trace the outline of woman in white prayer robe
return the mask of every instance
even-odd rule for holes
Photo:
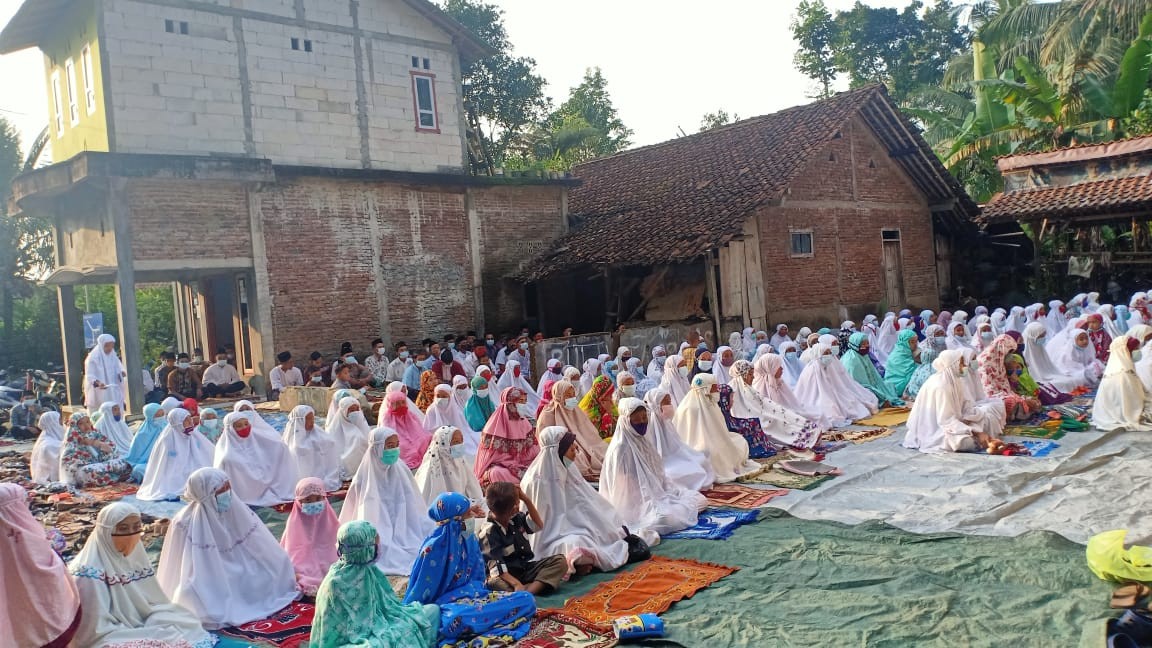
[[[423,423],[424,414],[422,410],[417,406],[412,398],[408,396],[407,389],[403,383],[399,381],[389,383],[385,389],[385,399],[388,394],[399,393],[404,395],[408,404],[408,411]],[[355,396],[360,402],[362,408],[368,403],[358,391],[354,390],[350,393]]]
[[[896,316],[894,313],[888,313],[880,325],[876,338],[876,343],[872,348],[878,360],[882,365],[886,362],[887,356],[891,353],[895,346],[897,333]]]
[[[979,426],[987,433],[997,438],[1002,435],[1006,425],[1006,408],[1004,400],[997,398],[990,398],[985,389],[979,372],[980,364],[977,353],[974,349],[969,348],[961,351],[966,368],[963,378],[967,396],[973,401],[973,408],[980,415]]]
[[[300,480],[311,477],[319,479],[323,482],[325,490],[329,492],[339,490],[342,484],[342,468],[339,450],[334,439],[321,427],[315,423],[315,414],[312,407],[305,405],[297,405],[290,413],[284,432],[284,440],[292,457],[294,458]]]
[[[1149,402],[1149,396],[1136,372],[1133,360],[1134,353],[1139,351],[1140,343],[1126,334],[1113,340],[1109,348],[1110,353],[1107,365],[1093,404],[1091,423],[1093,427],[1106,430],[1152,431],[1152,406]]]
[[[663,459],[647,435],[652,428],[651,416],[643,402],[637,399],[628,398],[621,401],[616,429],[600,481],[600,492],[616,510],[630,531],[638,535],[650,545],[659,542],[660,536],[694,526],[698,521],[698,513],[708,506],[706,498],[697,491],[682,488],[667,477]]]
[[[707,451],[716,483],[730,482],[741,476],[755,473],[761,470],[760,464],[750,460],[747,440],[741,435],[728,430],[723,414],[719,407],[719,387],[715,382],[715,377],[708,373],[700,373],[693,377],[690,391],[678,405],[673,422],[683,442],[700,452]]]
[[[820,342],[814,346],[815,360],[807,365],[802,373],[794,391],[796,397],[806,410],[820,412],[834,425],[848,424],[853,421],[865,418],[878,411],[878,401],[876,396],[849,376],[841,363],[827,344]]]
[[[610,572],[627,563],[628,548],[621,520],[614,509],[586,480],[576,467],[572,457],[576,446],[575,435],[562,426],[548,426],[539,433],[540,450],[521,478],[521,489],[536,507],[545,523],[542,529],[528,536],[534,554],[541,557],[562,554],[567,558],[570,572],[586,573],[592,568]]]
[[[523,376],[519,361],[511,360],[506,363],[505,371],[501,375],[497,383],[497,389],[502,393],[506,388],[515,387],[521,390],[527,397],[527,404],[531,412],[535,412],[539,407],[541,398]]]
[[[799,413],[791,410],[779,403],[766,399],[753,387],[754,379],[754,369],[752,364],[746,361],[738,361],[732,368],[732,381],[729,385],[732,391],[730,411],[732,417],[744,419],[757,419],[761,430],[776,446],[783,445],[794,448],[809,449],[818,443],[824,430],[820,426]]]
[[[335,412],[330,412],[327,418],[325,430],[335,442],[336,449],[339,453],[344,478],[350,478],[355,473],[368,446],[371,430],[356,398],[349,396],[341,399]]]
[[[295,486],[298,480],[296,463],[285,442],[273,429],[271,433],[255,427],[243,412],[235,412],[224,417],[222,434],[215,448],[214,466],[227,474],[231,484],[234,498],[252,507],[271,506],[292,501],[295,496]]]
[[[123,365],[115,350],[116,339],[108,334],[102,334],[97,338],[97,342],[86,358],[84,365],[84,383],[85,405],[89,412],[97,412],[102,404],[108,402],[124,406],[124,386],[127,374]]]
[[[661,386],[647,392],[644,399],[649,415],[648,439],[662,458],[666,476],[677,487],[690,491],[700,491],[713,486],[715,478],[707,452],[698,451],[685,444],[676,430],[673,419],[675,415],[676,407],[672,402],[671,395]]]
[[[912,407],[903,446],[926,453],[975,451],[986,447],[995,436],[982,426],[982,416],[975,409],[963,380],[968,368],[959,350],[945,350],[934,362],[935,373],[925,381]]]
[[[114,445],[113,453],[118,457],[124,457],[129,453],[134,435],[126,423],[123,411],[123,406],[117,403],[106,402],[99,407],[100,419],[94,424],[96,429],[104,434]]]
[[[1064,302],[1059,299],[1048,301],[1048,311],[1043,322],[1050,338],[1061,332],[1068,325],[1068,320],[1065,314],[1066,310]]]
[[[197,470],[189,476],[183,498],[189,503],[173,517],[165,537],[157,571],[157,578],[163,591],[174,603],[187,609],[197,616],[205,628],[213,630],[266,618],[281,610],[299,597],[294,568],[289,556],[258,516],[249,508],[232,495],[227,476],[223,471],[210,467]]]
[[[596,426],[585,412],[579,408],[575,385],[567,381],[562,381],[552,384],[551,401],[543,407],[537,418],[536,425],[537,435],[541,434],[546,427],[561,426],[576,436],[575,464],[578,470],[587,479],[594,481],[598,480],[608,445],[600,436]]]
[[[1027,364],[1029,374],[1036,382],[1049,384],[1062,392],[1069,392],[1080,386],[1086,386],[1083,375],[1076,377],[1062,371],[1052,360],[1048,354],[1045,344],[1049,335],[1047,327],[1041,322],[1034,322],[1027,325],[1022,335],[1025,345],[1023,356]]]
[[[949,350],[961,350],[965,348],[973,348],[972,341],[967,329],[967,325],[963,322],[959,322],[954,319],[948,325],[946,333],[946,345]]]
[[[1022,333],[1027,322],[1026,312],[1024,308],[1019,306],[1013,306],[1010,310],[1006,322],[1005,331],[1014,331]]]
[[[66,432],[61,423],[59,412],[49,410],[41,415],[38,422],[41,432],[36,441],[33,448],[30,461],[30,467],[31,479],[38,484],[44,484],[60,481],[60,456],[63,444],[66,437]]]
[[[682,355],[678,353],[667,358],[660,386],[666,390],[671,397],[674,406],[678,406],[690,390],[688,377],[689,369],[687,362]]]
[[[1052,358],[1059,369],[1064,373],[1074,377],[1088,387],[1095,387],[1099,383],[1106,365],[1097,358],[1095,350],[1085,329],[1073,328],[1058,347],[1054,351]],[[1143,383],[1144,375],[1141,371],[1141,366],[1138,362],[1135,367]],[[1146,390],[1152,383],[1152,372],[1148,372],[1148,380],[1145,384]]]
[[[479,446],[480,433],[472,430],[466,419],[463,409],[459,407],[453,397],[453,389],[447,385],[442,385],[434,387],[434,400],[425,413],[423,429],[431,433],[444,426],[449,426],[460,430],[463,437],[463,451],[468,456],[474,458]]]
[[[388,547],[388,551],[381,551],[376,564],[385,574],[407,576],[424,541],[433,529],[433,524],[427,513],[427,505],[407,465],[400,460],[399,436],[393,429],[378,427],[372,431],[370,444],[354,476],[339,517],[341,524],[355,520],[365,520],[373,524],[379,534],[381,546]]]
[[[167,424],[156,441],[149,456],[141,486],[136,495],[138,499],[146,501],[178,500],[185,491],[190,475],[199,469],[212,466],[215,447],[193,424],[190,413],[182,408],[176,408],[166,415]]]
[[[485,507],[484,493],[473,471],[474,455],[468,455],[463,431],[454,426],[444,425],[432,432],[432,440],[414,477],[417,486],[429,507],[440,494],[447,492],[460,493],[469,499],[474,506]]]
[[[819,423],[824,427],[828,427],[828,420],[818,411],[807,407],[798,400],[785,378],[787,370],[783,360],[778,356],[768,356],[767,359],[761,359],[753,364],[754,374],[752,386],[763,399],[776,403],[812,421]]]
[[[73,642],[74,646],[189,646],[193,648],[211,648],[217,640],[204,630],[199,619],[187,609],[172,602],[162,589],[140,539],[143,532],[140,511],[128,503],[117,502],[106,505],[97,515],[93,530],[78,555],[68,565],[80,595],[83,614]]]

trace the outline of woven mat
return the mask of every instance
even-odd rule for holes
[[[612,648],[618,643],[613,634],[585,619],[555,610],[543,610],[538,613],[530,633],[514,645],[518,648]]]
[[[892,435],[892,429],[885,427],[877,427],[864,430],[848,429],[832,430],[822,436],[823,439],[834,442],[841,441],[859,444],[890,436]]]
[[[288,648],[306,648],[309,642],[315,611],[315,605],[299,602],[295,602],[268,618],[255,621],[235,627],[229,627],[218,630],[219,634],[227,637]]]
[[[587,594],[569,599],[561,610],[565,613],[586,619],[594,624],[606,626],[619,617],[644,613],[662,614],[675,602],[691,597],[698,591],[735,572],[740,568],[686,559],[671,559],[659,556],[654,556],[633,569],[597,586]]]
[[[901,408],[885,408],[870,417],[856,421],[855,425],[879,427],[892,427],[905,424],[910,416],[910,408],[899,407]]]
[[[833,475],[808,476],[799,475],[782,470],[773,466],[771,469],[750,477],[740,479],[741,483],[760,484],[774,486],[781,489],[812,490],[834,477]]]
[[[666,539],[692,539],[725,540],[729,538],[739,526],[756,522],[759,516],[759,511],[755,510],[747,511],[739,511],[710,508],[699,514],[697,524],[693,527],[662,536]]]
[[[94,498],[98,502],[108,502],[117,501],[129,495],[135,495],[138,490],[139,486],[134,484],[120,483],[116,483],[101,487],[86,488],[81,491],[84,495]]]
[[[788,491],[760,489],[743,486],[739,484],[717,484],[712,488],[701,491],[711,506],[750,509],[760,507],[775,497],[786,495]]]
[[[1003,436],[1027,437],[1032,438],[1053,440],[1062,438],[1066,432],[1058,428],[1048,428],[1036,426],[1007,426],[1004,431]]]

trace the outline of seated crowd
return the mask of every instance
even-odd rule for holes
[[[536,608],[534,595],[552,592],[570,578],[621,568],[640,547],[694,525],[707,502],[699,491],[762,471],[755,459],[783,453],[810,458],[827,430],[870,417],[883,407],[911,406],[904,446],[926,452],[967,452],[987,447],[1011,421],[1027,419],[1044,407],[1096,389],[1093,423],[1100,429],[1152,430],[1152,353],[1142,358],[1141,349],[1152,337],[1146,296],[1139,292],[1125,309],[1100,306],[1094,292],[1063,302],[997,311],[892,313],[815,331],[778,324],[773,334],[748,328],[714,348],[692,332],[677,350],[619,348],[572,367],[551,359],[534,379],[530,337],[465,336],[392,347],[392,360],[380,339],[362,364],[347,342],[332,365],[316,352],[302,371],[285,351],[269,378],[273,395],[289,386],[328,386],[330,401],[322,423],[312,406],[296,406],[280,434],[244,399],[223,416],[197,399],[238,394],[246,388],[225,349],[201,375],[183,354],[167,357],[155,377],[169,387],[159,403],[149,403],[134,434],[123,419],[122,370],[111,339],[102,338],[86,366],[89,412],[43,414],[36,422],[31,477],[41,483],[61,481],[79,488],[136,480],[140,501],[183,500],[186,504],[172,520],[155,570],[139,545],[140,511],[122,502],[104,508],[83,551],[67,567],[52,553],[19,488],[0,484],[0,530],[25,536],[10,564],[37,564],[19,579],[6,579],[9,621],[19,614],[27,623],[0,625],[17,645],[108,645],[147,637],[211,646],[207,631],[268,617],[303,595],[316,598],[312,645],[433,645],[518,639],[527,633]],[[251,509],[289,503],[292,510],[279,543]],[[410,577],[402,600],[390,587],[388,575]],[[327,497],[346,486],[347,494],[337,514]]]

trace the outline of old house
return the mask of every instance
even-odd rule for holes
[[[461,93],[461,62],[488,55],[486,47],[428,0],[255,0],[233,3],[199,0],[26,0],[0,35],[0,54],[35,47],[43,51],[53,164],[16,178],[12,202],[23,212],[49,216],[55,228],[56,268],[46,282],[59,288],[63,341],[71,394],[77,395],[84,351],[80,314],[74,309],[74,287],[87,283],[115,284],[133,410],[139,408],[142,359],[138,355],[135,285],[171,281],[175,286],[180,347],[208,350],[234,342],[242,373],[266,374],[281,349],[301,358],[314,349],[331,353],[346,339],[362,352],[374,336],[393,341],[432,334],[518,325],[524,315],[524,288],[504,277],[522,263],[524,249],[505,235],[513,229],[530,238],[549,241],[567,231],[566,180],[478,178],[468,175],[467,127]]]
[[[720,333],[744,326],[766,327],[780,321],[837,323],[876,311],[879,305],[937,308],[941,288],[950,285],[952,237],[968,228],[976,206],[892,102],[883,87],[876,86],[583,164],[573,171],[583,183],[571,192],[568,203],[574,229],[516,276],[537,283],[536,298],[546,328],[604,329],[616,321],[645,322],[707,318]]]
[[[1136,290],[1144,290],[1152,276],[1152,238],[1149,234],[1149,224],[1152,219],[1152,135],[1100,144],[1087,144],[1044,152],[1001,157],[996,163],[1004,179],[1004,191],[992,198],[982,210],[981,219],[988,232],[1008,236],[1020,226],[1027,228],[1034,240],[1032,266],[1044,289],[1059,294],[1088,289],[1107,294],[1115,304]]]

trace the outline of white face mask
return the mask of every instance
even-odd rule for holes
[[[620,388],[621,393],[626,396],[631,397],[635,395],[636,389],[636,385],[622,385]]]
[[[699,368],[703,371],[707,371],[711,370],[713,362],[709,360],[702,360],[698,362]]]
[[[488,389],[481,389],[477,390],[476,395],[481,398],[484,398],[488,397],[489,391]]]
[[[834,355],[829,354],[827,355],[822,355],[819,359],[822,365],[829,366],[835,359]]]
[[[178,367],[182,370],[186,370],[190,368],[190,363],[188,362],[180,362],[179,364],[178,362]]]
[[[677,367],[677,371],[680,376],[684,378],[688,377],[689,371],[688,367],[684,366],[679,366],[681,367]]]
[[[576,397],[573,397],[565,399],[564,404],[565,408],[569,410],[574,410],[578,407],[579,399]]]
[[[518,403],[516,406],[516,410],[522,418],[531,418],[532,413],[527,404],[523,403]]]
[[[383,356],[385,355],[385,349],[384,347],[380,347],[375,350],[378,355]]]
[[[1132,352],[1131,356],[1134,363],[1140,361],[1142,356],[1142,351],[1139,349],[1137,349]]]

